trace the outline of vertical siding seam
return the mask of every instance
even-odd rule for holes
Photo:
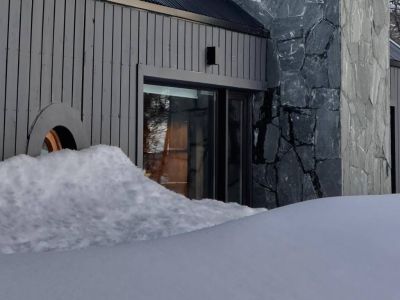
[[[71,107],[75,106],[74,105],[74,101],[75,77],[75,55],[76,35],[76,26],[77,18],[76,20],[77,11],[77,7],[76,0],[74,2],[74,12],[73,39],[72,60],[72,79],[71,86],[72,84],[71,97]],[[85,30],[83,30],[83,42],[82,44],[84,45],[85,34]],[[64,75],[63,75],[62,86],[62,91],[64,87]],[[64,26],[64,42],[65,40],[65,25]],[[83,105],[81,105],[81,113],[83,110]],[[85,6],[84,13],[85,15],[86,13],[86,8]],[[82,78],[83,76],[83,72],[84,72],[82,67]],[[63,67],[63,74],[64,74],[64,65]],[[83,120],[82,116],[80,120]],[[64,56],[65,58],[65,54],[64,52]],[[82,85],[82,89],[83,91],[83,87]],[[65,24],[65,20],[64,23]]]
[[[95,63],[94,48],[95,48],[96,24],[95,20],[96,18],[96,1],[92,0],[86,0],[86,5],[89,1],[93,1],[93,37],[92,35],[93,41],[93,47],[92,51],[93,53],[92,60],[93,58],[92,70],[91,83],[92,87],[91,100],[91,115],[90,134],[91,144],[93,144],[93,134],[94,112],[93,114],[94,108],[94,75]],[[84,59],[84,63],[86,60],[86,54],[85,52]],[[86,31],[86,27],[85,25],[85,29]]]
[[[111,146],[112,142],[112,132],[113,126],[112,122],[113,116],[113,94],[114,88],[113,90],[114,84],[113,85],[114,77],[114,32],[115,28],[114,27],[115,11],[115,7],[116,6],[112,5],[112,31],[111,29],[112,34],[111,41],[112,41],[111,50],[111,66],[110,70],[111,74],[110,91],[110,117],[109,124],[110,128],[109,137],[109,143]]]
[[[66,1],[68,0],[64,0],[64,7],[63,34],[63,41],[62,52],[63,52],[61,57],[62,57],[61,76],[61,98],[60,100],[63,104],[64,100],[63,92],[64,88],[64,78],[65,58],[65,48],[66,40],[65,42],[66,28]],[[74,13],[74,29],[75,27],[75,11]],[[73,87],[72,87],[72,91],[71,95],[73,95]],[[73,49],[74,47],[74,38],[73,40]],[[71,107],[72,105],[72,98],[73,96],[71,98]],[[72,81],[72,85],[73,85],[73,79]],[[73,73],[72,71],[72,75],[73,77]]]
[[[100,63],[101,65],[101,76],[102,80],[101,87],[101,96],[100,115],[100,133],[99,131],[100,137],[99,142],[102,143],[102,139],[103,123],[102,121],[103,117],[102,113],[103,111],[103,102],[104,98],[103,96],[104,76],[104,47],[105,41],[104,43],[105,21],[105,14],[106,8],[104,4],[103,5],[103,19],[102,26],[103,24],[102,35],[102,59]]]
[[[122,74],[123,76],[122,68],[123,46],[123,38],[124,22],[123,24],[124,18],[124,12],[122,6],[121,8],[121,29],[120,33],[121,37],[120,62],[120,67],[119,65],[120,73],[120,79],[119,83],[120,87],[119,96],[120,94],[119,101],[119,112],[118,119],[119,123],[118,142],[119,147],[121,147],[121,125],[122,119],[121,115],[122,109],[121,111],[122,105]]]
[[[84,25],[83,33],[82,54],[82,75],[81,80],[82,84],[81,93],[81,113],[80,111],[81,116],[81,120],[83,123],[84,117],[84,91],[85,81],[84,83],[85,77],[85,67],[86,55],[85,51],[86,39],[86,17],[87,9],[86,4],[87,6],[87,0],[83,0],[85,1],[84,6],[84,12],[83,27]],[[77,6],[76,4],[76,0],[75,1],[75,16],[76,14]],[[74,26],[74,33],[75,31],[75,24]],[[74,65],[73,67],[73,74],[74,72]]]
[[[41,44],[40,54],[41,59],[40,66],[40,71],[39,90],[39,107],[38,105],[39,111],[42,106],[42,85],[43,67],[43,56],[44,38],[44,27],[45,9],[45,4],[46,0],[43,0],[42,22]]]
[[[161,16],[161,68],[163,68],[164,64],[164,24],[165,16]]]
[[[131,74],[132,62],[131,57],[132,57],[131,53],[132,49],[132,14],[133,10],[129,9],[129,59],[129,75],[128,101],[128,123],[127,134],[128,132],[127,141],[127,153],[129,157],[130,151],[130,140],[131,142],[130,133],[130,126],[131,118],[130,114],[131,104],[131,90],[132,88],[130,82],[131,84]]]
[[[29,125],[30,115],[30,109],[31,95],[30,90],[31,92],[31,70],[32,58],[32,54],[33,26],[33,17],[34,1],[36,0],[32,0],[31,11],[31,23],[30,28],[31,26],[30,45],[29,58],[29,62],[28,89],[28,100],[27,113],[26,132],[25,137],[28,141],[29,132],[29,128],[30,124]],[[28,143],[26,143],[25,148],[25,152],[27,152],[27,147]]]
[[[54,1],[53,10],[53,15],[52,22],[53,20],[52,33],[52,41],[51,60],[51,66],[50,85],[50,104],[53,103],[53,78],[54,60],[54,49],[55,31],[55,17],[56,7],[57,5],[55,0],[51,0]]]
[[[8,63],[9,43],[9,37],[10,17],[10,4],[11,0],[8,0],[8,11],[7,30],[7,36],[6,55],[5,77],[4,86],[5,84],[4,93],[4,99],[3,116],[4,114],[3,123],[3,134],[2,153],[2,160],[4,160],[5,154],[4,156],[5,141],[6,121],[6,113],[7,93],[7,87]]]
[[[19,34],[18,45],[17,50],[18,48],[17,55],[18,59],[17,68],[17,77],[16,84],[17,88],[16,93],[16,97],[15,102],[16,100],[15,120],[15,125],[14,144],[14,152],[13,150],[14,155],[16,155],[17,143],[17,137],[18,115],[19,95],[20,97],[19,88],[20,68],[20,59],[21,51],[20,47],[21,43],[21,37],[22,7],[22,3],[20,0],[19,17],[19,28],[18,32]]]

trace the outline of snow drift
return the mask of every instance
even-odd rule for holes
[[[133,165],[118,147],[97,146],[80,152],[67,150],[35,158],[23,155],[15,157],[0,163],[0,252],[6,253],[71,249],[86,247],[90,245],[111,245],[136,240],[154,239],[191,231],[219,224],[231,220],[255,214],[261,211],[233,204],[226,204],[213,200],[192,201],[166,189],[144,176],[142,171]]]
[[[13,300],[30,299],[85,300],[89,299],[104,300],[157,300],[266,300],[396,300],[400,299],[400,241],[398,237],[400,230],[400,195],[388,196],[350,197],[316,200],[281,208],[202,230],[168,238],[107,247],[93,247],[76,251],[0,255],[0,299]]]

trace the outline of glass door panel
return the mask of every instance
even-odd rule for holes
[[[213,197],[214,143],[214,110],[216,95],[215,91],[170,87],[144,84],[144,122],[143,126],[144,138],[144,166],[147,176],[171,190],[193,199],[198,199],[208,197]]]
[[[227,164],[226,185],[227,183],[226,197],[228,202],[236,202],[242,204],[245,202],[243,198],[244,196],[246,161],[248,143],[246,141],[246,129],[245,124],[247,124],[246,117],[246,106],[249,98],[249,94],[245,92],[229,91],[227,105]]]

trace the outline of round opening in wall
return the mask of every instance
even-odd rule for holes
[[[66,128],[62,126],[57,126],[49,131],[46,135],[43,142],[41,152],[42,154],[54,152],[64,149],[70,149],[75,150],[77,149],[75,140],[71,132]]]

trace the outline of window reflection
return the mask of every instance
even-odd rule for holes
[[[145,84],[144,89],[144,166],[147,176],[169,189],[193,199],[197,199],[213,196],[214,136],[214,111],[216,92],[212,91],[171,87]]]

